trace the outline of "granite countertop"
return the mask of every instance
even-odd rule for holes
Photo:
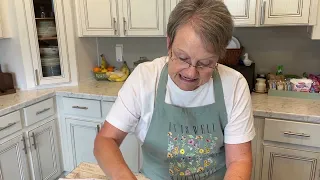
[[[104,180],[108,180],[111,178],[106,177],[102,170],[101,169],[97,164],[88,163],[82,162],[84,163],[81,163],[70,173],[66,176],[66,179],[95,179]],[[149,180],[141,174],[135,174],[137,179],[140,180]]]
[[[118,82],[97,81],[93,80],[94,81],[81,82],[78,86],[62,87],[50,89],[22,91],[10,95],[0,96],[0,116],[21,108],[57,95],[59,96],[94,99],[96,100],[113,101],[117,98],[118,91],[124,83]],[[291,98],[273,97],[266,94],[261,94],[253,93],[252,96],[253,111],[255,116],[258,116],[270,118],[278,118],[299,121],[320,123],[320,100],[311,100]]]

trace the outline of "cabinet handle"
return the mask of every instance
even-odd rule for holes
[[[262,6],[261,9],[262,14],[261,17],[261,22],[260,22],[262,26],[265,22],[265,13],[266,5],[266,1],[264,1]]]
[[[0,127],[0,131],[4,130],[10,127],[15,125],[16,124],[18,123],[16,122],[12,123],[10,123],[6,126],[4,127]]]
[[[114,28],[114,34],[117,35],[117,23],[116,18],[113,18]]]
[[[34,149],[37,149],[36,140],[34,132],[33,132],[31,136],[33,138],[33,142],[32,146],[34,146]]]
[[[25,153],[26,154],[27,154],[27,150],[26,145],[25,136],[24,138],[23,136],[21,141],[23,142],[23,147],[24,145],[23,149]]]
[[[97,133],[101,132],[100,131],[100,127],[101,126],[97,125]]]
[[[36,85],[39,86],[40,85],[40,81],[39,76],[37,68],[35,71],[36,81]]]
[[[123,21],[124,29],[124,35],[128,34],[127,33],[126,26],[126,22],[127,24],[125,17],[123,17]]]
[[[303,133],[296,133],[289,131],[282,133],[285,135],[293,136],[306,137],[312,137],[310,135]]]
[[[36,112],[36,115],[39,115],[45,112],[50,110],[52,108],[46,108],[40,111]]]
[[[72,108],[77,109],[87,110],[88,108],[89,107],[76,106],[72,106]]]

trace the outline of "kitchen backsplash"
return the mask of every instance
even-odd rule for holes
[[[320,73],[320,41],[311,40],[308,36],[307,29],[306,27],[266,27],[262,28],[235,28],[234,36],[238,38],[249,54],[249,58],[256,63],[256,73],[263,73],[275,71],[277,65],[283,65],[285,73],[290,73],[301,74],[305,71],[311,73]],[[97,55],[102,53],[106,55],[108,62],[115,66],[120,66],[120,64],[116,62],[115,47],[116,44],[123,44],[124,60],[128,62],[129,67],[133,68],[133,62],[139,60],[139,57],[144,56],[151,60],[155,58],[163,56],[167,54],[166,42],[166,38],[143,38],[100,38],[88,40],[89,41],[97,41],[98,50],[95,55],[91,58],[93,62],[85,64],[98,64]]]

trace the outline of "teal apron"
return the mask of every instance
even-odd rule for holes
[[[224,135],[223,130],[227,123],[227,117],[221,80],[218,72],[213,74],[214,80],[214,91],[215,103],[203,106],[187,108],[179,107],[165,103],[165,99],[168,76],[168,64],[166,64],[162,70],[158,86],[157,93],[155,100],[155,106],[151,122],[144,142],[142,146],[143,158],[143,165],[141,171],[146,177],[152,180],[180,179],[205,180],[223,180],[226,170],[224,143]]]

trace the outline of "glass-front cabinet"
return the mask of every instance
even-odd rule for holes
[[[33,25],[33,31],[29,31],[31,43],[34,42],[34,50],[32,50],[33,59],[33,63],[36,85],[44,85],[57,83],[61,83],[70,81],[67,46],[66,40],[65,23],[64,19],[65,15],[63,11],[62,4],[62,0],[26,0],[29,1],[33,8],[30,9],[31,16],[30,20]]]

